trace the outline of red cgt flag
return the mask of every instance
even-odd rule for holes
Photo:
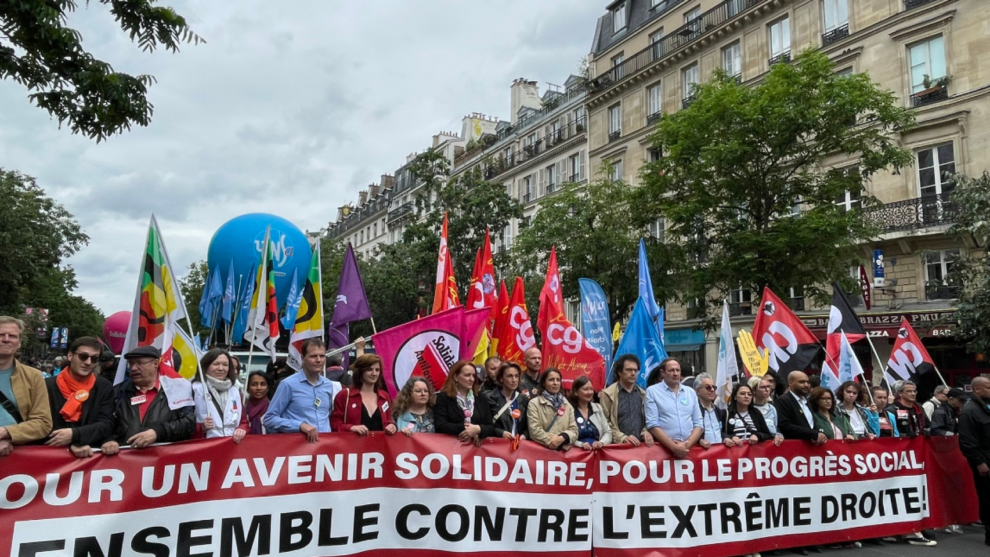
[[[498,353],[503,361],[512,362],[524,365],[524,351],[537,345],[525,301],[525,291],[522,277],[517,277],[512,293],[498,338]]]
[[[438,260],[433,308],[431,313],[437,313],[459,305],[456,283],[448,250],[448,218],[445,212],[442,228]]]
[[[467,309],[477,309],[496,306],[498,301],[498,296],[489,232],[486,230],[484,244],[477,254],[468,294]]]

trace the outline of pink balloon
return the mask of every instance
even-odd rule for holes
[[[127,330],[131,317],[131,311],[119,311],[107,318],[103,330],[104,337],[114,354],[120,354],[124,346]]]

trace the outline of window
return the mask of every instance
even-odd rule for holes
[[[503,245],[505,250],[508,250],[512,248],[513,241],[512,230],[512,224],[511,222],[504,228]]]
[[[823,8],[824,28],[826,32],[832,31],[838,28],[848,25],[848,9],[847,0],[823,0]]]
[[[626,28],[626,6],[624,2],[612,9],[613,35]]]
[[[684,14],[684,23],[688,23],[696,19],[700,16],[701,10],[700,6],[696,6],[696,7],[692,9]]]
[[[655,8],[667,0],[651,0],[651,9]]]
[[[375,239],[378,235],[378,225],[376,221],[373,226],[373,237],[375,237]]]
[[[548,130],[548,146],[561,138],[559,133],[560,129],[559,122],[555,121],[549,125]]]
[[[847,190],[840,196],[836,202],[836,205],[840,206],[841,212],[844,213],[860,206],[860,192],[855,192]]]
[[[652,47],[651,52],[652,61],[658,60],[663,54],[663,43],[661,42],[664,36],[663,28],[662,28],[657,31],[650,34],[649,37],[649,42]]]
[[[752,291],[740,288],[730,291],[730,297],[729,301],[730,309],[730,315],[736,316],[739,315],[752,315]]]
[[[663,243],[665,238],[665,219],[666,218],[662,217],[650,224],[648,231],[649,230],[650,237],[657,239],[659,242]]]
[[[789,289],[789,305],[792,310],[797,311],[805,311],[805,306],[804,291],[803,287],[796,288],[791,286]]]
[[[611,59],[612,66],[614,69],[614,79],[622,79],[624,72],[622,65],[624,61],[624,54],[620,53]]]
[[[740,76],[742,72],[741,63],[741,50],[740,43],[737,41],[722,49],[722,65],[725,72],[730,76]]]
[[[786,17],[771,25],[769,29],[770,41],[770,57],[773,62],[779,61],[785,55],[789,55],[791,46],[790,41],[789,17]]]
[[[662,84],[659,82],[647,88],[647,102],[648,114],[647,119],[648,123],[651,123],[657,119],[662,111]]]
[[[547,193],[552,193],[557,182],[556,165],[549,165],[545,170]]]
[[[698,64],[695,63],[683,69],[682,70],[682,98],[683,98],[685,108],[694,98],[694,88],[699,80],[699,71]]]
[[[959,249],[926,252],[925,257],[926,281],[925,289],[926,293],[926,299],[949,299],[958,297],[960,286],[956,277],[952,273],[955,261],[961,256]]]
[[[569,181],[574,182],[580,181],[581,177],[581,153],[577,153],[568,158],[568,167],[570,174]]]
[[[608,123],[609,139],[611,140],[621,136],[621,104],[616,104],[608,109]]]
[[[611,161],[612,166],[612,170],[611,179],[614,181],[621,181],[623,177],[623,164],[621,159]]]
[[[532,176],[528,176],[523,179],[523,184],[521,189],[523,193],[523,200],[527,202],[532,199]]]
[[[921,197],[935,196],[952,191],[954,184],[951,177],[955,174],[954,153],[952,142],[917,151],[918,178]]]
[[[582,106],[573,111],[572,116],[574,121],[580,126],[584,126],[585,120],[585,110]],[[583,131],[583,127],[582,129],[576,131]]]
[[[911,93],[917,93],[925,89],[924,81],[926,75],[931,82],[946,76],[946,69],[944,40],[941,35],[916,44],[909,47],[910,61]]]
[[[649,37],[649,44],[655,44],[659,42],[663,39],[664,33],[662,28],[657,31],[650,34]]]
[[[359,245],[364,243],[364,232],[363,230],[359,232]]]
[[[649,162],[656,162],[658,161],[663,157],[661,148],[650,148],[648,151],[649,158]]]

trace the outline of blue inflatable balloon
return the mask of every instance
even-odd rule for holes
[[[280,217],[271,214],[253,213],[239,216],[221,226],[211,240],[208,253],[208,263],[211,270],[220,267],[222,285],[226,287],[230,261],[234,263],[234,288],[244,290],[253,267],[259,263],[266,228],[270,226],[277,301],[280,308],[285,304],[294,270],[298,269],[297,277],[303,282],[307,276],[312,254],[308,239],[295,225]]]

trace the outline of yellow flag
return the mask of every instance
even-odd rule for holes
[[[619,341],[621,336],[620,333],[620,326],[618,322],[616,322],[613,329],[612,334],[612,339],[613,343]]]

